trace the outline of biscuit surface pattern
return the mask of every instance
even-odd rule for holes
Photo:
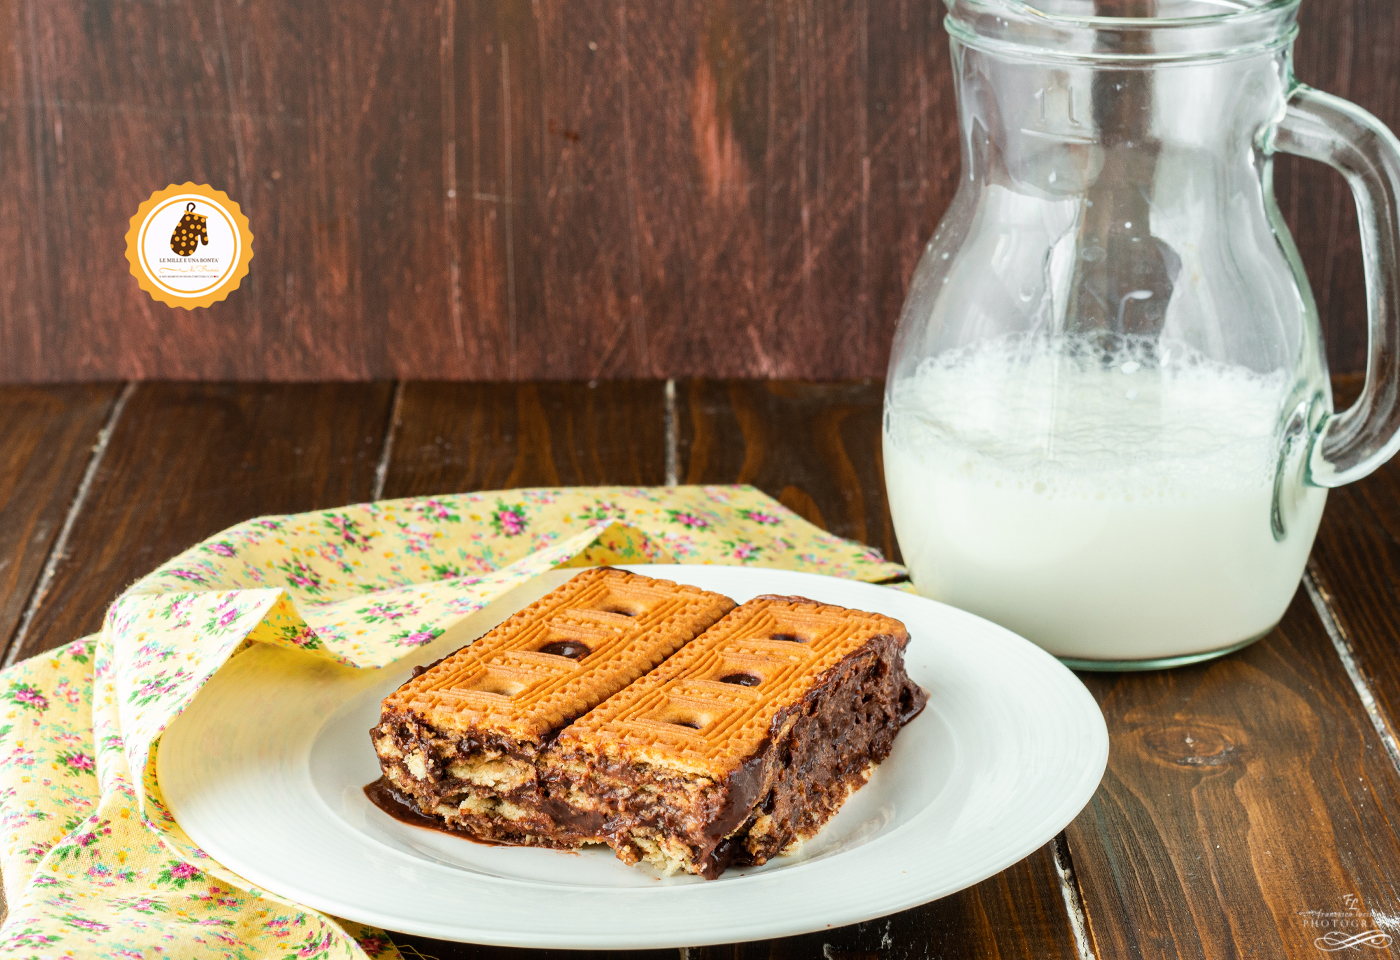
[[[908,637],[903,624],[891,618],[789,597],[762,597],[741,606],[662,665],[568,727],[560,737],[560,747],[577,746],[718,778],[725,776],[754,754],[769,736],[771,724],[779,711],[801,700],[816,678],[877,636]]]
[[[417,714],[443,732],[487,731],[522,740],[534,740],[577,717],[666,658],[734,606],[731,600],[715,593],[606,568],[584,572],[399,689],[384,701],[384,710]]]

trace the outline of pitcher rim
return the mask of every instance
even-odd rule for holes
[[[1215,25],[1271,16],[1300,5],[1303,0],[1266,0],[1262,3],[1224,12],[1183,17],[1145,17],[1081,16],[1047,12],[1036,6],[1036,0],[962,0],[978,6],[990,7],[999,5],[1050,23],[1097,29],[1157,29]],[[958,0],[945,0],[951,12]]]
[[[1271,0],[1218,13],[1171,17],[1115,17],[1048,12],[1036,5],[1044,0],[944,0],[948,10],[945,24],[951,39],[967,45],[1028,60],[1067,61],[1100,64],[1116,63],[1149,67],[1156,64],[1191,63],[1250,57],[1291,45],[1297,34],[1297,13],[1302,0]]]

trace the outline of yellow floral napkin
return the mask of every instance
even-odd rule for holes
[[[780,567],[878,582],[904,572],[868,549],[825,533],[750,487],[532,489],[392,501],[244,522],[186,551],[128,589],[108,611],[102,631],[0,673],[0,860],[9,912],[0,932],[0,954],[6,957],[195,958],[280,958],[300,960],[399,956],[385,932],[308,910],[246,882],[199,850],[167,812],[155,774],[160,735],[215,672],[251,643],[276,643],[357,667],[382,667],[410,653],[507,590],[550,568],[611,563],[688,562]]]

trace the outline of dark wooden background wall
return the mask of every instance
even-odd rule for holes
[[[136,378],[265,379],[461,378],[492,379],[687,376],[831,377],[882,375],[905,283],[952,190],[958,167],[947,41],[936,0],[39,0],[0,0],[0,381]],[[152,302],[129,275],[123,240],[129,218],[152,190],[183,180],[212,183],[241,203],[256,235],[251,274],[226,302],[192,313]],[[1278,169],[1280,199],[1298,236],[1326,319],[1335,370],[1361,369],[1364,355],[1364,294],[1353,206],[1340,177],[1287,160]],[[1393,0],[1304,0],[1298,75],[1400,125],[1400,4]]]

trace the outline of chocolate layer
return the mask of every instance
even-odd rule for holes
[[[734,611],[686,650],[589,713],[525,740],[482,729],[444,731],[386,699],[381,722],[372,732],[385,778],[371,797],[393,798],[416,816],[487,842],[569,848],[592,842],[608,843],[627,862],[649,861],[668,871],[682,870],[713,879],[730,864],[760,864],[814,835],[889,752],[897,731],[923,708],[927,696],[906,674],[902,658],[908,634],[897,621],[792,597],[763,597]]]
[[[554,821],[535,769],[541,753],[564,726],[653,668],[733,608],[733,602],[722,595],[609,568],[584,571],[472,643],[421,669],[382,702],[380,722],[370,731],[385,779],[425,813],[493,841],[571,847],[586,839],[579,829],[569,830]]]
[[[762,864],[794,843],[812,837],[889,752],[899,729],[923,708],[927,694],[907,677],[901,660],[905,638],[887,635],[875,638],[814,680],[802,699],[779,712],[761,746],[721,781],[692,777],[649,764],[603,759],[578,750],[548,752],[542,757],[545,791],[555,797],[569,797],[576,808],[595,809],[604,815],[602,835],[625,861],[661,860],[711,879],[731,864]]]

